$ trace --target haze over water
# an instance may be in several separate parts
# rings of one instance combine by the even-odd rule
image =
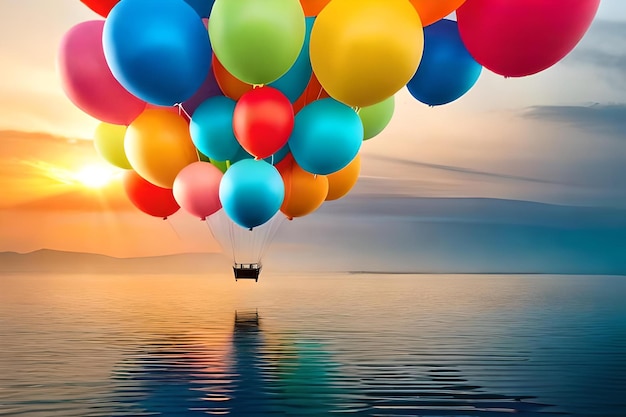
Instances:
[[[259,282],[235,282],[230,275],[182,276],[44,275],[8,274],[0,278],[0,416],[186,416],[220,414],[250,416],[346,414],[360,416],[549,416],[626,416],[626,279],[608,276],[560,276],[313,274],[297,276],[264,271]]]

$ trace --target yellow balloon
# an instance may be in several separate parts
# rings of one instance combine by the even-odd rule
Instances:
[[[334,173],[327,175],[328,181],[328,193],[325,200],[327,201],[336,200],[344,196],[353,188],[357,181],[360,173],[361,165],[361,161],[360,154],[356,154],[358,155],[344,168]]]
[[[419,16],[410,2],[406,0],[332,0],[322,10],[317,17],[311,32],[310,43],[310,57],[313,70],[319,81],[330,96],[350,106],[364,107],[380,102],[393,95],[408,83],[415,73],[422,57],[424,40],[423,29]]]
[[[276,167],[279,171],[285,185],[285,196],[280,211],[290,218],[301,217],[311,213],[320,207],[323,203],[328,192],[328,181],[325,175],[315,175],[303,170],[295,161],[291,155],[287,155]]]
[[[132,167],[126,156],[124,149],[124,140],[127,129],[127,127],[123,125],[118,125],[101,122],[96,128],[94,135],[94,145],[99,155],[109,163],[117,167],[124,169],[132,169]]]
[[[153,184],[163,188],[172,188],[174,180],[181,169],[190,164],[199,160],[198,153],[191,139],[187,122],[183,117],[164,109],[147,109],[130,124],[126,133],[124,145],[125,151],[129,161],[134,170],[142,177]]]

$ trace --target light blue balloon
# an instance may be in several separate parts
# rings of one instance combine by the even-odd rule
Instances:
[[[214,0],[185,0],[189,5],[193,7],[193,8],[200,17],[204,18],[208,18],[213,6]]]
[[[290,69],[281,77],[268,85],[278,89],[293,103],[302,95],[310,80],[312,72],[312,68],[309,53],[309,44],[311,31],[316,17],[306,17],[306,28],[305,37],[302,49],[297,59]]]
[[[433,106],[446,104],[458,99],[471,89],[478,79],[482,70],[482,66],[476,62],[467,50],[460,37],[457,22],[450,20],[443,19],[424,28],[424,46],[423,55],[417,70],[412,78],[407,84],[407,88],[412,96],[420,102]]]
[[[314,174],[326,175],[338,171],[346,166],[356,157],[361,146],[364,133],[362,122],[357,113],[350,107],[331,98],[321,99],[306,106],[296,115],[294,128],[288,144],[295,160],[302,169]]]
[[[105,22],[103,32],[103,47],[107,63],[118,82],[132,94],[149,103],[164,106],[169,106],[183,102],[193,96],[203,83],[210,69],[212,51],[207,31],[200,17],[192,7],[183,0],[123,0],[112,9]]]
[[[215,96],[204,101],[195,111],[192,116],[190,123],[190,133],[193,143],[200,152],[212,159],[220,161],[232,160],[239,151],[243,149],[234,135],[232,123],[233,115],[236,104],[235,100],[222,96]]]
[[[244,159],[232,165],[224,174],[219,186],[219,197],[225,212],[234,223],[246,228],[251,228],[262,225],[272,218],[278,211],[284,200],[284,185],[281,175],[275,167],[262,160]]]

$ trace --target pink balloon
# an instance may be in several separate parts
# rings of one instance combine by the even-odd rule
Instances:
[[[64,92],[73,103],[84,112],[101,121],[113,124],[128,125],[145,109],[146,103],[128,92],[113,76],[106,62],[102,44],[102,36],[104,24],[104,20],[93,20],[77,24],[66,33],[61,42],[58,58],[58,67]]]
[[[181,170],[176,177],[173,186],[173,190],[174,198],[183,209],[189,213],[202,219],[202,220],[219,210],[222,206],[219,197],[219,186],[223,174],[217,167],[212,164],[207,162],[200,161],[192,163]]]
[[[464,44],[475,60],[486,68],[498,74],[510,77],[520,77],[530,75],[547,69],[565,57],[578,43],[589,27],[597,11],[600,0],[582,0],[568,1],[546,0],[468,0],[456,11],[459,31]]]

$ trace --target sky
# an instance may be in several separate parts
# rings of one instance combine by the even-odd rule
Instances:
[[[396,94],[395,116],[382,134],[363,143],[361,177],[349,195],[338,201],[325,203],[317,212],[283,224],[268,254],[268,261],[277,265],[359,269],[414,269],[440,271],[516,270],[626,272],[626,221],[626,141],[626,3],[622,0],[602,0],[597,16],[584,38],[565,59],[543,72],[523,78],[505,78],[484,70],[475,86],[464,97],[447,105],[431,108],[414,100],[405,88]],[[0,190],[0,251],[27,252],[43,249],[96,253],[119,257],[150,256],[189,252],[212,252],[220,250],[206,225],[181,210],[166,220],[147,216],[129,204],[114,170],[98,156],[91,140],[98,121],[78,110],[64,94],[54,65],[61,38],[75,23],[100,18],[77,0],[6,0],[0,3],[0,38]],[[90,187],[88,171],[93,169],[110,170],[114,180],[102,187]]]

